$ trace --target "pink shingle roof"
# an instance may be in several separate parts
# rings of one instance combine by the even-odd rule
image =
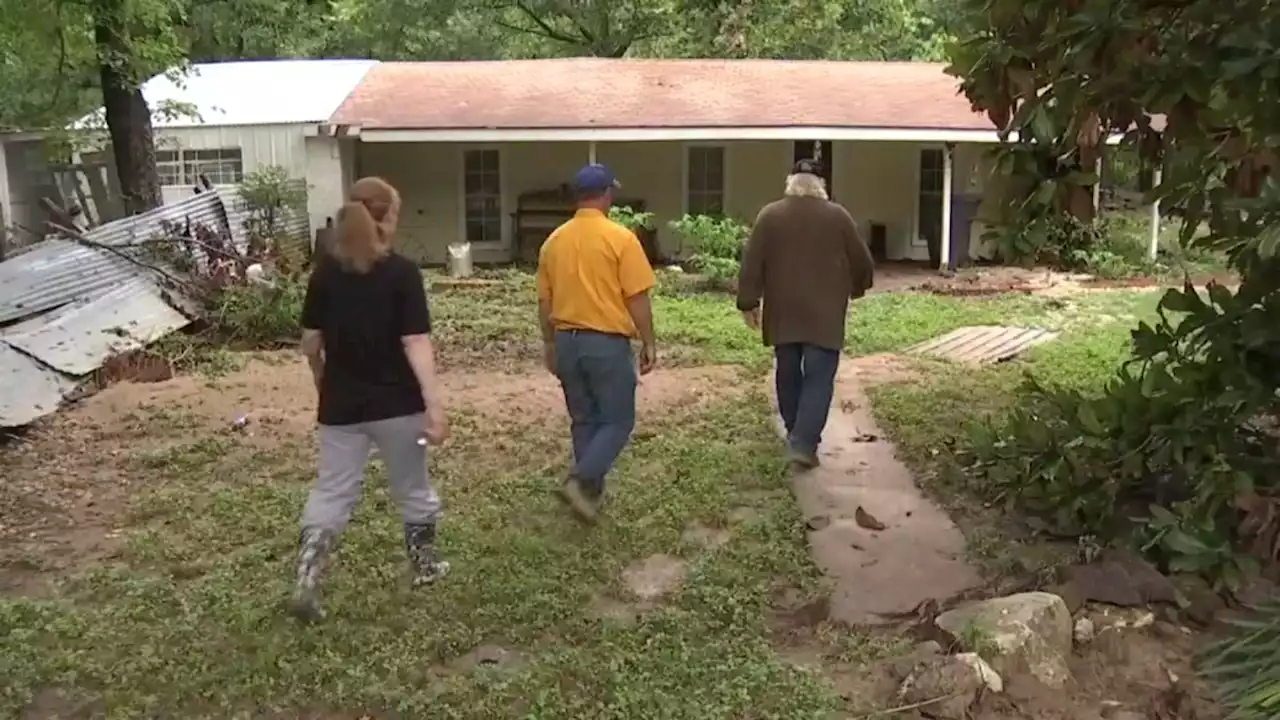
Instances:
[[[387,62],[376,65],[341,105],[329,122],[378,129],[500,129],[824,127],[960,130],[994,130],[985,116],[974,112],[959,91],[959,83],[937,63],[750,60],[653,60],[567,59],[466,62]]]

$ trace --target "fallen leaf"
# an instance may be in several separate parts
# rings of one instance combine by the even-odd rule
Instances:
[[[855,521],[859,527],[873,531],[881,531],[885,530],[887,526],[859,506],[855,512]]]

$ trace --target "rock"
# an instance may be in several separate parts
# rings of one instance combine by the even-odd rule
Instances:
[[[1129,660],[1129,646],[1122,627],[1114,626],[1101,629],[1096,635],[1091,647],[1104,656],[1109,663],[1116,665],[1126,665]]]
[[[1164,639],[1169,640],[1180,638],[1190,633],[1190,630],[1185,630],[1177,624],[1164,621],[1158,621],[1153,625],[1153,630],[1156,635]]]
[[[1219,612],[1225,608],[1225,602],[1202,577],[1188,574],[1177,575],[1173,580],[1179,595],[1178,604],[1187,618],[1203,626],[1211,625]]]
[[[917,644],[904,654],[889,661],[887,665],[887,670],[896,682],[902,682],[912,674],[916,669],[925,664],[936,661],[944,654],[943,648],[937,641],[928,640]]]
[[[1177,596],[1177,591],[1173,583],[1149,563],[1130,553],[1115,551],[1107,551],[1099,562],[1071,567],[1066,572],[1067,582],[1075,587],[1084,602],[1100,602],[1125,607],[1134,607],[1160,602],[1175,603]]]
[[[970,666],[983,682],[984,690],[1001,694],[1004,690],[1003,679],[982,657],[975,653],[961,653],[953,656],[954,660]]]
[[[917,667],[903,683],[899,691],[900,698],[905,704],[923,703],[945,697],[945,701],[933,702],[918,709],[921,714],[940,720],[963,720],[968,717],[969,708],[977,701],[983,691],[1002,692],[1004,680],[981,658],[972,652],[953,656],[940,656]]]
[[[1086,644],[1092,641],[1095,636],[1095,627],[1093,621],[1085,616],[1075,621],[1073,632],[1073,638],[1076,644]]]
[[[1280,584],[1264,577],[1259,577],[1246,582],[1244,586],[1234,593],[1235,600],[1243,606],[1256,606],[1275,599],[1280,598]]]
[[[1148,720],[1148,714],[1122,709],[1117,709],[1103,715],[1104,720]]]
[[[946,612],[936,617],[937,626],[952,637],[965,651],[981,653],[1000,676],[1027,674],[1049,688],[1062,688],[1071,676],[1066,662],[1072,650],[1073,629],[1071,616],[1062,598],[1046,592],[1030,592],[980,602]]]
[[[1157,620],[1154,613],[1144,609],[1100,606],[1095,608],[1089,616],[1098,631],[1113,627],[1120,628],[1143,629],[1153,626]]]
[[[1070,614],[1074,615],[1078,611],[1084,606],[1084,599],[1079,589],[1069,582],[1047,588],[1047,592],[1057,595],[1062,598]]]

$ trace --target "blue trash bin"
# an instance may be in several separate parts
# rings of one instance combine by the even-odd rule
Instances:
[[[981,203],[981,196],[957,194],[952,196],[950,239],[949,269],[954,270],[971,264],[970,250],[971,228]]]

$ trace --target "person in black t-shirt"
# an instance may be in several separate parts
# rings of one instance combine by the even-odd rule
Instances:
[[[303,345],[318,390],[319,473],[304,510],[293,610],[307,620],[323,619],[318,582],[325,561],[358,501],[371,445],[377,446],[386,467],[390,488],[403,516],[405,544],[416,586],[432,582],[448,571],[448,563],[438,560],[433,549],[441,503],[429,480],[425,444],[441,444],[448,435],[430,336],[431,322],[422,276],[414,263],[392,251],[391,238],[397,226],[400,200],[395,188],[379,178],[363,178],[354,184],[340,213],[335,240],[312,270],[302,311]]]

